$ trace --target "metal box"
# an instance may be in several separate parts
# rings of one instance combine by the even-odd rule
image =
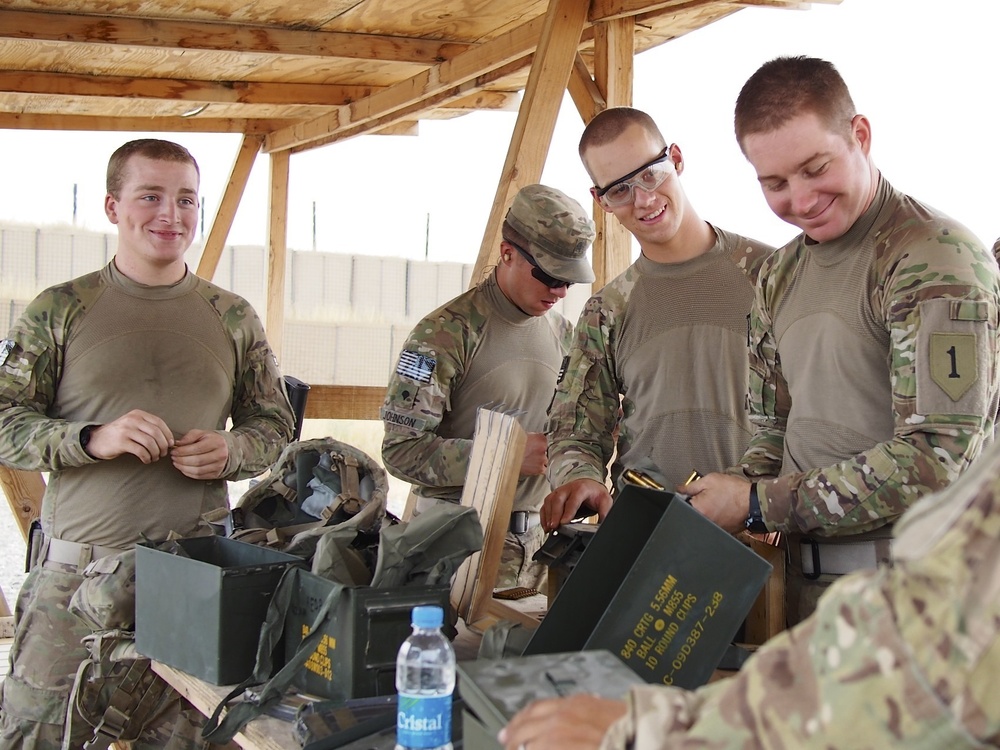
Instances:
[[[590,540],[525,649],[524,655],[583,649],[606,649],[613,652],[647,682],[695,688],[707,682],[728,648],[770,574],[771,565],[673,493],[629,486],[620,494],[606,518]]]
[[[415,606],[438,605],[448,612],[450,589],[449,585],[400,587],[394,588],[346,587],[306,571],[298,571],[298,583],[286,615],[283,640],[286,658],[295,652],[333,588],[340,585],[342,589],[334,616],[326,621],[320,641],[293,682],[303,693],[333,699],[361,698],[395,694],[395,665],[398,649],[411,632],[411,611]]]
[[[250,676],[254,668],[260,631],[272,596],[284,570],[290,565],[303,564],[302,558],[219,536],[178,539],[178,544],[188,556],[166,552],[141,544],[136,546],[136,648],[141,654],[216,685],[226,685],[240,682]]]
[[[643,680],[609,652],[604,649],[572,653],[542,654],[493,660],[462,661],[457,664],[457,689],[465,706],[462,721],[465,750],[502,750],[495,736],[519,710],[535,700],[584,693],[612,699],[624,699],[630,687],[643,684]]]

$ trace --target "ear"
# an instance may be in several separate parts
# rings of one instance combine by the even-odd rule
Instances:
[[[851,134],[853,139],[858,145],[866,156],[870,154],[872,136],[871,125],[866,116],[858,114],[852,118],[851,127]]]
[[[501,261],[509,263],[511,262],[512,258],[513,247],[506,241],[502,240],[500,244],[501,254]]]
[[[117,209],[117,199],[112,194],[108,193],[105,198],[105,205],[104,205],[106,216],[112,224],[118,224]]]
[[[604,212],[609,213],[613,213],[613,211],[605,206],[597,196],[597,188],[591,186],[590,192],[595,202]]]
[[[684,163],[682,153],[678,145],[676,144],[671,144],[668,149],[668,153],[678,175],[682,174],[684,167]]]

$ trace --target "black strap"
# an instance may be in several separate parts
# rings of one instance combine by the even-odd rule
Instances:
[[[255,667],[252,675],[232,690],[218,705],[202,731],[202,738],[216,744],[227,744],[248,722],[259,716],[281,699],[297,673],[312,654],[325,631],[324,625],[336,617],[337,605],[343,589],[341,584],[333,582],[331,590],[310,626],[309,632],[299,645],[295,653],[277,673],[268,680],[272,667],[272,656],[275,646],[283,637],[286,615],[297,587],[300,568],[293,565],[285,571],[270,602],[259,640]],[[247,693],[242,701],[228,707],[230,702],[242,693]],[[258,693],[246,690],[267,681]],[[219,722],[219,716],[227,707],[226,716]]]

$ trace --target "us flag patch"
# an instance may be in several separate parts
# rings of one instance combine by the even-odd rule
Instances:
[[[402,350],[396,370],[396,374],[420,383],[429,383],[433,372],[436,366],[436,359],[410,350]]]
[[[1,341],[0,342],[0,365],[4,365],[9,355],[15,346],[15,342],[11,339],[6,339]]]

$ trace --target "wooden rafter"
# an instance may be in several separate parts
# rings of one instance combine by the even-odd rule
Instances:
[[[331,84],[269,83],[233,81],[213,81],[105,76],[98,77],[60,73],[12,73],[0,71],[0,91],[58,97],[97,97],[181,101],[211,104],[215,103],[268,104],[326,107],[344,105],[369,96],[387,87]],[[461,110],[508,109],[519,100],[519,93],[511,91],[480,91],[442,106]]]
[[[316,147],[341,139],[343,132],[362,126],[394,112],[418,104],[523,59],[532,53],[537,43],[545,19],[541,17],[528,22],[499,38],[485,43],[458,56],[362,100],[340,107],[333,113],[277,131],[267,138],[264,151],[271,152],[305,146]]]
[[[331,57],[431,64],[450,59],[473,45],[427,39],[382,35],[283,29],[270,27],[207,22],[181,22],[157,18],[153,26],[148,20],[123,17],[8,10],[0,10],[0,38],[44,40],[79,43],[109,44],[168,49],[261,53],[289,56]]]

